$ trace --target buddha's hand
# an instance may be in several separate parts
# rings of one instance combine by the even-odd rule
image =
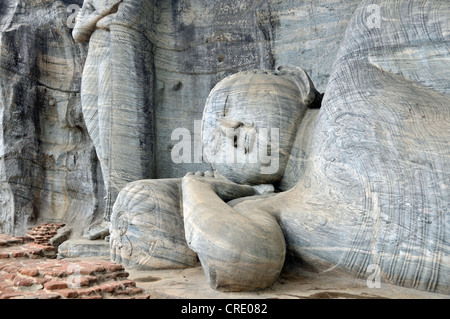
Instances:
[[[192,191],[198,190],[200,193],[206,186],[207,190],[212,188],[217,195],[225,202],[238,198],[260,194],[256,188],[248,185],[243,185],[235,183],[229,180],[222,176],[210,171],[205,172],[187,173],[185,177],[183,177],[183,187],[187,187]]]
[[[107,5],[98,9],[98,15],[104,17],[112,13],[117,10],[117,8],[122,1],[123,0],[116,0],[114,1],[113,1]]]

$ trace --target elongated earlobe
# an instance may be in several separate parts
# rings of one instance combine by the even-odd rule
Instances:
[[[315,88],[313,83],[306,71],[299,67],[285,67],[279,66],[276,72],[277,75],[285,77],[294,82],[297,86],[301,94],[301,102],[309,108],[314,109],[320,108],[322,100],[323,93],[318,92]]]

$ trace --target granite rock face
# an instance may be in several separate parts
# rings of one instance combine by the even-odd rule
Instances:
[[[448,3],[433,0],[423,6],[413,1],[362,1],[350,22],[333,67],[321,108],[316,117],[304,172],[295,187],[270,198],[243,201],[233,208],[244,215],[259,210],[273,213],[284,234],[289,262],[299,267],[305,267],[320,272],[342,271],[365,278],[377,276],[382,281],[422,290],[449,293],[449,247],[447,238],[450,227],[448,218],[449,196],[449,132],[448,127],[449,105],[448,40],[450,7]]]
[[[153,178],[155,174],[155,133],[153,97],[153,84],[154,78],[152,53],[153,49],[149,36],[153,9],[151,1],[119,1],[85,1],[79,13],[72,33],[75,40],[82,43],[89,43],[89,49],[83,72],[81,84],[81,104],[88,132],[95,147],[102,171],[106,196],[104,219],[109,220],[111,211],[118,193],[127,183],[142,179]]]
[[[93,145],[80,104],[81,76],[89,46],[76,44],[71,37],[74,14],[83,4],[83,0],[46,1],[11,0],[0,3],[2,101],[2,141],[1,232],[22,233],[37,219],[89,224],[105,211],[103,178]],[[201,121],[204,103],[212,87],[227,75],[241,70],[259,68],[272,68],[285,64],[302,65],[312,75],[319,90],[324,91],[333,60],[348,19],[359,1],[342,2],[329,0],[326,4],[306,3],[302,1],[279,2],[271,1],[212,1],[138,2],[148,10],[146,25],[139,27],[146,35],[150,63],[147,72],[148,96],[147,115],[140,117],[151,123],[150,113],[154,112],[154,123],[144,138],[155,158],[148,159],[150,169],[139,176],[163,178],[183,176],[188,171],[204,170],[210,168],[195,154],[188,154],[190,160],[181,163],[175,162],[171,151],[182,137],[172,134],[177,127],[189,130],[192,145],[198,142],[196,120]],[[127,91],[130,86],[129,81],[115,77],[117,83],[125,85],[125,89],[117,90],[116,93]],[[119,69],[115,74],[128,76],[128,72]],[[134,58],[127,54],[129,67]],[[123,94],[118,99],[127,99]],[[119,189],[124,185],[119,180]],[[12,105],[19,106],[12,111]],[[129,176],[126,182],[135,178]]]
[[[29,225],[38,220],[52,220],[83,225],[90,224],[105,212],[105,189],[103,177],[94,147],[95,142],[88,133],[86,119],[82,112],[80,93],[82,73],[89,46],[77,44],[71,35],[77,8],[82,8],[83,0],[46,1],[8,0],[0,3],[1,71],[1,141],[0,154],[1,186],[0,231],[10,233],[24,233]],[[281,2],[271,1],[127,1],[146,8],[147,18],[138,29],[145,33],[149,66],[147,72],[147,115],[139,117],[150,123],[145,138],[153,154],[147,165],[152,171],[141,172],[140,176],[163,178],[180,177],[189,171],[205,170],[210,167],[191,151],[180,164],[171,150],[184,138],[172,133],[178,128],[187,129],[190,135],[184,135],[194,144],[199,142],[197,121],[201,120],[205,101],[212,87],[225,76],[239,71],[257,68],[271,69],[288,64],[303,66],[313,78],[319,91],[324,91],[333,61],[348,20],[359,1],[340,2],[332,0],[322,3],[298,1]],[[126,98],[131,85],[128,80],[115,76],[115,82],[126,87],[116,91],[119,100]],[[129,71],[117,69],[115,73],[129,78]],[[127,173],[117,176],[120,189]],[[130,55],[126,55],[130,67],[134,58]],[[151,111],[154,117],[153,128],[151,122]],[[132,50],[124,46],[125,53]]]
[[[332,69],[320,110],[306,108],[304,89],[306,81],[282,82],[279,73],[271,71],[239,72],[220,81],[208,97],[203,115],[202,129],[218,129],[215,139],[210,140],[208,134],[203,134],[203,144],[215,152],[223,148],[234,160],[213,165],[216,172],[188,174],[181,179],[181,207],[177,204],[157,217],[159,221],[183,208],[185,238],[189,247],[197,253],[210,286],[216,289],[231,291],[253,290],[269,287],[282,270],[283,264],[299,269],[304,268],[318,272],[345,272],[355,276],[433,292],[449,293],[449,246],[447,241],[449,196],[449,100],[448,44],[450,4],[439,1],[429,1],[425,5],[412,1],[361,1],[349,23]],[[278,139],[270,139],[270,152],[279,151],[281,169],[267,176],[261,171],[261,177],[248,158],[252,153],[252,133],[271,127],[278,128],[281,132]],[[113,216],[127,210],[137,215],[146,213],[146,209],[117,203]],[[259,183],[271,183],[279,193],[260,195],[253,186]],[[136,196],[135,189],[124,189],[120,196],[124,198]],[[178,225],[157,223],[167,231],[175,225],[181,233]],[[245,158],[244,163],[234,161],[238,152]],[[162,231],[160,241],[170,241],[170,237]],[[159,198],[159,187],[154,186],[155,198]],[[146,233],[145,228],[135,224],[142,230],[141,239]],[[133,225],[132,237],[138,233]],[[224,145],[216,141],[223,137]],[[113,224],[115,231],[123,229]],[[164,182],[155,180],[153,185]]]
[[[279,273],[285,257],[289,264],[322,272],[341,270],[364,278],[375,272],[385,281],[418,289],[449,293],[448,228],[449,187],[448,108],[449,103],[448,44],[450,7],[446,1],[369,0],[287,1],[256,0],[170,1],[124,0],[110,12],[113,16],[100,22],[87,45],[74,42],[68,16],[83,3],[79,0],[7,0],[0,3],[0,232],[24,234],[31,223],[43,221],[62,222],[82,230],[108,214],[121,187],[111,220],[111,247],[113,259],[128,265],[151,269],[188,267],[197,263],[195,250],[206,249],[199,256],[210,284],[217,289],[243,290],[258,289],[270,285]],[[201,144],[201,122],[207,97],[218,82],[240,71],[263,69],[273,72],[280,66],[303,67],[319,92],[325,92],[321,110],[307,109],[287,134],[296,134],[284,161],[284,173],[273,180],[250,181],[231,176],[232,182],[210,173],[184,176],[188,171],[206,171],[210,168],[193,149]],[[97,108],[88,106],[90,97],[98,98],[99,92],[105,94],[103,106],[111,106],[110,121],[98,119]],[[215,213],[225,210],[231,214],[202,220],[196,208]],[[236,183],[273,183],[277,194],[260,194],[268,185],[241,185]],[[239,216],[233,223],[240,231],[237,236],[225,226],[228,217]],[[253,229],[256,233],[251,240],[255,245],[244,246]],[[110,130],[101,139],[94,129]],[[192,146],[177,153],[181,141]],[[266,266],[270,268],[266,276],[261,276]],[[272,104],[258,95],[259,101]],[[111,148],[103,154],[104,144]],[[117,187],[111,192],[111,180]],[[213,235],[204,231],[211,227]]]
[[[369,276],[377,270],[381,279],[395,284],[418,289],[450,293],[448,232],[450,228],[448,210],[450,202],[449,189],[449,113],[450,99],[448,46],[450,2],[430,1],[423,5],[414,1],[362,1],[350,22],[333,67],[311,141],[311,156],[303,177],[292,192],[280,195],[280,201],[297,193],[301,198],[290,201],[280,219],[280,224],[285,231],[290,252],[298,255],[304,264],[316,267],[322,271],[335,267],[360,276]]]
[[[141,269],[175,269],[191,267],[197,265],[197,255],[187,245],[184,232],[181,196],[181,179],[161,179],[159,180],[143,180],[130,183],[121,191],[114,206],[113,214],[111,220],[111,235],[110,242],[111,260],[126,266]]]
[[[243,70],[262,69],[274,70],[280,66],[299,66],[306,70],[313,80],[318,91],[324,92],[331,68],[349,19],[359,3],[359,0],[345,1],[269,1],[265,0],[249,1],[195,1],[184,0],[171,2],[163,1],[156,1],[153,32],[151,38],[154,45],[155,88],[156,162],[156,178],[179,178],[189,171],[206,170],[211,169],[199,160],[197,154],[192,151],[184,163],[174,163],[172,152],[175,145],[184,139],[190,138],[194,150],[194,143],[200,142],[200,130],[195,121],[201,121],[204,105],[210,91],[219,81],[229,75]],[[190,136],[171,135],[178,128],[185,128],[190,132]]]
[[[97,198],[97,162],[90,139],[87,135],[80,104],[80,80],[86,48],[76,46],[67,23],[67,4],[61,1],[18,1],[13,0],[0,3],[0,80],[1,84],[0,99],[0,232],[23,234],[31,224],[37,221],[62,221],[83,227],[94,220],[98,205]]]

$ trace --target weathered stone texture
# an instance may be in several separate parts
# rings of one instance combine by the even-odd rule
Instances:
[[[191,163],[175,164],[172,160],[170,151],[181,138],[176,135],[171,142],[171,134],[175,128],[183,127],[189,129],[194,144],[194,120],[201,121],[203,108],[210,90],[224,77],[238,71],[254,69],[273,69],[285,65],[300,66],[310,74],[319,91],[323,93],[337,51],[348,21],[359,1],[326,1],[326,3],[311,1],[191,1],[186,0],[172,2],[158,1],[155,9],[154,30],[153,35],[156,84],[155,90],[156,156],[156,178],[181,177],[188,171],[207,170],[208,166],[197,163],[192,152]]]
[[[115,126],[103,119],[96,122],[96,108],[81,108],[87,104],[81,98],[81,76],[87,54],[86,46],[76,44],[67,23],[67,5],[83,1],[9,0],[0,5],[0,232],[24,234],[30,223],[42,220],[62,221],[83,229],[96,220],[103,207],[103,180],[98,161],[115,160],[102,167],[108,192],[109,175],[116,177],[114,195],[130,180],[153,177],[165,179],[137,181],[128,185],[120,195],[112,221],[113,258],[125,264],[151,268],[188,266],[196,263],[195,255],[185,244],[206,252],[200,257],[212,287],[236,290],[267,287],[277,277],[286,256],[289,263],[321,272],[339,269],[364,278],[376,267],[387,282],[419,289],[449,293],[449,249],[447,240],[449,196],[448,141],[449,104],[448,43],[450,7],[448,1],[367,0],[289,1],[262,0],[244,1],[176,1],[124,0],[114,23],[96,33],[90,47],[94,60],[87,59],[85,71],[97,66],[111,78],[106,78],[107,90],[95,87],[96,79],[87,76],[84,82],[88,95],[105,94]],[[277,176],[279,194],[214,206],[193,186],[200,185],[213,199],[218,190],[240,197],[246,188],[224,183],[219,190],[204,185],[201,174],[179,179],[189,171],[205,171],[211,167],[190,154],[188,162],[175,163],[171,149],[181,140],[171,134],[179,127],[187,130],[192,147],[199,141],[194,120],[201,120],[208,93],[219,81],[234,73],[252,69],[276,70],[280,66],[299,66],[307,71],[319,92],[325,92],[321,111],[307,110],[301,117],[296,135],[286,162],[285,176]],[[103,144],[113,146],[104,154],[99,151],[95,131],[98,127],[111,129],[111,140],[107,134]],[[230,223],[240,231],[238,238],[226,227],[226,218],[214,220],[220,209],[238,217]],[[223,252],[212,249],[222,233]],[[198,212],[199,206],[214,217],[204,220]],[[102,59],[102,48],[108,48],[111,60]],[[254,246],[246,247],[255,225]],[[259,277],[268,264],[271,278]],[[131,23],[123,12],[136,14]],[[254,218],[255,223],[246,224],[244,216]],[[264,246],[266,238],[272,238],[273,245]],[[162,245],[157,238],[171,238]],[[234,262],[236,271],[228,267],[228,262]],[[27,287],[30,280],[16,283]],[[183,241],[185,226],[188,242]],[[134,246],[136,257],[129,252]],[[14,252],[19,258],[25,252]],[[136,124],[142,129],[135,133]]]
[[[41,220],[67,221],[83,227],[89,225],[95,216],[97,205],[97,160],[93,153],[92,144],[87,135],[81,110],[79,93],[81,72],[85,55],[84,48],[76,45],[67,26],[67,5],[60,1],[9,1],[0,3],[0,48],[1,52],[0,65],[1,98],[0,107],[0,196],[2,204],[0,210],[0,230],[7,233],[24,234],[31,223]]]
[[[182,178],[182,201],[185,233],[188,246],[197,253],[210,286],[222,290],[251,290],[268,287],[277,279],[286,257],[285,265],[319,272],[343,271],[357,277],[368,278],[372,275],[386,282],[416,289],[449,293],[449,247],[447,243],[449,195],[449,116],[448,29],[449,3],[440,1],[419,2],[403,0],[362,1],[350,20],[334,64],[320,110],[304,109],[301,96],[306,81],[280,81],[280,74],[268,71],[242,72],[226,77],[210,92],[203,115],[203,129],[216,129],[217,133],[211,141],[205,133],[202,142],[214,152],[225,150],[226,156],[241,152],[245,159],[252,154],[250,134],[272,126],[281,129],[279,144],[281,172],[294,175],[283,181],[284,175],[273,173],[267,177],[252,162],[223,161],[214,167],[218,172],[188,174]],[[282,192],[258,197],[252,187],[244,184],[271,183]],[[139,209],[131,207],[124,207],[135,215],[146,213],[146,208]],[[133,189],[124,189],[123,198],[136,196]],[[161,240],[171,240],[162,232]],[[277,148],[271,139],[271,150]],[[220,178],[220,173],[230,180]]]
[[[97,210],[104,210],[103,182],[96,156],[86,129],[80,106],[80,80],[88,47],[75,44],[67,20],[72,11],[68,11],[68,5],[82,5],[83,0],[46,1],[10,0],[0,3],[1,52],[1,164],[1,199],[0,230],[10,233],[25,231],[29,223],[36,219],[51,219],[87,223],[95,219]],[[152,101],[148,106],[149,113],[153,108],[155,137],[148,134],[146,142],[154,150],[154,171],[147,174],[158,178],[181,177],[188,171],[204,170],[209,167],[190,154],[191,163],[173,163],[171,151],[174,145],[180,141],[180,136],[171,136],[174,129],[181,127],[188,129],[194,144],[194,120],[201,120],[204,103],[212,87],[225,76],[238,71],[257,68],[271,69],[280,65],[300,65],[311,74],[319,91],[323,92],[338,45],[348,20],[359,1],[342,2],[329,0],[325,3],[297,1],[185,1],[133,1],[146,7],[146,22],[139,27],[149,41],[148,52],[151,64],[148,92]],[[124,95],[129,83],[116,78],[115,82],[126,87],[115,93]],[[127,75],[127,70],[115,72],[119,76]]]
[[[423,5],[414,1],[362,1],[352,18],[337,56],[311,140],[311,155],[302,178],[293,190],[280,194],[278,200],[283,206],[279,221],[286,236],[289,254],[296,255],[301,263],[320,271],[329,271],[335,268],[344,270],[365,278],[378,269],[382,280],[407,287],[449,293],[449,247],[447,238],[450,225],[448,217],[449,198],[449,105],[448,40],[450,7],[448,2],[430,1]],[[370,13],[369,6],[375,4],[379,10],[379,24],[375,26],[369,22]]]

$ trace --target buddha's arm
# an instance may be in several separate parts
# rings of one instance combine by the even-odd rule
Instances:
[[[87,43],[91,35],[96,29],[97,22],[106,16],[113,12],[122,1],[123,0],[116,0],[109,5],[105,8],[96,10],[97,9],[93,8],[89,1],[85,1],[76,19],[76,23],[72,32],[72,35],[75,40],[80,43]]]
[[[284,262],[285,252],[285,241],[280,228],[275,218],[268,212],[260,209],[256,209],[242,213],[229,206],[222,198],[229,198],[256,194],[251,186],[240,185],[224,180],[194,175],[188,175],[183,178],[182,184],[185,231],[187,243],[198,255],[210,284],[213,288],[231,291],[252,290],[265,288],[271,286],[278,277]]]

